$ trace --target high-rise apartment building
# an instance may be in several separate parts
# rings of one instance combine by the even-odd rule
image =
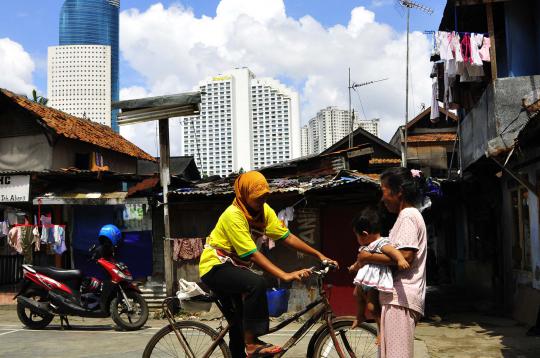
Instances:
[[[358,123],[361,128],[374,135],[378,137],[379,135],[378,129],[379,127],[379,118],[373,118],[375,119],[367,120],[361,120],[355,121]]]
[[[302,151],[301,156],[320,153],[350,133],[350,116],[348,110],[341,110],[336,107],[328,107],[320,110],[314,118],[310,119],[308,123],[302,127],[302,141],[301,145]],[[378,135],[378,119],[369,121],[354,121],[353,130],[361,127],[375,135]],[[358,114],[354,111],[354,118],[358,118]]]
[[[54,61],[56,71],[54,79],[49,71],[48,88],[57,90],[48,94],[51,106],[75,115],[80,113],[70,112],[71,107],[80,110],[80,106],[87,106],[79,98],[81,90],[87,89],[87,102],[92,102],[91,91],[93,80],[101,80],[109,72],[107,84],[109,88],[108,107],[100,107],[102,112],[83,109],[89,119],[99,122],[106,122],[117,132],[117,110],[111,112],[110,102],[119,100],[119,14],[120,0],[65,0],[60,12],[59,31],[59,45],[49,51],[49,61]],[[103,47],[110,47],[108,59],[103,57]],[[66,70],[71,78],[76,79],[75,83],[71,81],[65,81]],[[102,68],[103,60],[110,69],[104,72]],[[101,101],[103,97],[96,97],[95,101]],[[63,94],[61,99],[56,97],[59,93]],[[87,112],[93,112],[95,116],[90,116]],[[99,59],[100,63],[93,61]],[[79,73],[80,77],[75,78]],[[78,49],[82,53],[77,53]],[[49,69],[53,65],[49,64]]]
[[[193,155],[202,173],[209,175],[227,175],[240,169],[249,170],[284,161],[300,156],[299,104],[298,95],[275,80],[268,78],[257,79],[248,68],[241,68],[201,81],[198,88],[202,92],[201,115],[185,118],[182,123],[182,155]]]
[[[110,64],[111,56],[111,47],[94,45],[73,45],[71,46],[56,46],[48,48],[48,86],[47,91],[49,98],[49,105],[75,116],[88,119],[111,127],[111,68]]]

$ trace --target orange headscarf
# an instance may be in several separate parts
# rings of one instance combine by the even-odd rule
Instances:
[[[254,200],[265,194],[270,192],[270,189],[265,177],[260,172],[254,171],[250,171],[239,175],[235,182],[234,187],[236,196],[233,202],[233,205],[239,208],[245,216],[250,226],[250,227],[263,230],[265,227],[264,209],[256,213],[248,204],[249,201]]]

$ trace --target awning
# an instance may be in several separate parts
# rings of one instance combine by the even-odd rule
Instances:
[[[179,94],[144,98],[114,102],[111,107],[122,111],[118,116],[118,124],[122,125],[169,118],[195,115],[199,114],[199,106],[201,102],[201,92],[190,92]]]
[[[57,194],[51,193],[36,197],[32,200],[34,205],[114,205],[137,204],[148,204],[148,201],[146,197],[127,198],[127,192],[113,192],[111,193],[61,193]]]

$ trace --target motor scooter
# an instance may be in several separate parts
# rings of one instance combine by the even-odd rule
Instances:
[[[69,328],[68,316],[74,316],[96,318],[105,318],[110,316],[119,327],[125,330],[137,330],[145,324],[148,318],[148,306],[140,290],[133,282],[132,276],[127,266],[113,258],[114,249],[105,243],[94,245],[89,249],[90,259],[102,267],[106,273],[107,278],[103,280],[93,277],[84,277],[80,270],[67,270],[50,267],[35,266],[26,264],[22,265],[23,271],[23,277],[21,289],[13,299],[17,298],[17,313],[20,320],[23,324],[32,329],[43,329],[51,322],[55,315],[60,315],[62,328],[64,328],[64,321]]]

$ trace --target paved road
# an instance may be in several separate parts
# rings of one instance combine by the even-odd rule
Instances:
[[[112,320],[102,319],[90,319],[70,318],[72,329],[62,331],[57,318],[44,330],[29,330],[23,327],[18,320],[14,309],[1,309],[0,314],[0,358],[38,357],[42,358],[75,357],[136,357],[140,358],[146,344],[152,335],[166,324],[166,320],[149,320],[147,326],[141,330],[133,332],[125,332],[116,330]],[[283,344],[300,325],[294,323],[289,326],[291,329],[281,331],[269,336],[266,340],[276,344]],[[285,357],[305,357],[306,348],[312,333],[310,333],[301,340],[299,345],[292,348]],[[217,325],[213,320],[210,325]]]

